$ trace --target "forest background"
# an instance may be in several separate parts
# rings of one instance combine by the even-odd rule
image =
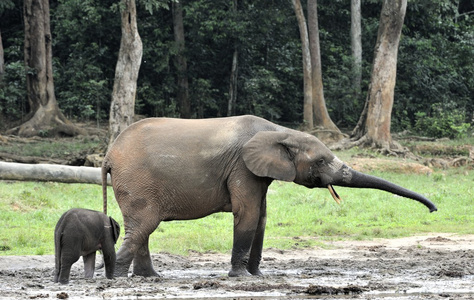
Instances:
[[[290,1],[282,0],[266,1],[237,1],[219,1],[182,1],[183,19],[191,117],[200,118],[247,114],[256,115],[290,127],[298,127],[303,119],[303,74],[301,42],[294,10]],[[474,0],[420,0],[409,1],[399,46],[396,83],[392,117],[392,131],[413,130],[420,134],[438,137],[456,137],[465,135],[474,117]],[[98,125],[109,118],[110,104],[121,37],[120,11],[119,2],[110,0],[55,0],[50,3],[54,82],[56,98],[60,109],[71,120],[95,120]],[[356,91],[352,83],[353,74],[350,35],[351,12],[350,1],[325,1],[318,1],[319,38],[325,99],[330,116],[339,128],[353,129],[359,119],[367,94],[382,3],[377,0],[362,1],[362,75],[361,92]],[[177,99],[179,88],[179,65],[176,59],[181,51],[174,38],[171,5],[167,1],[137,0],[137,25],[143,45],[143,54],[137,84],[135,113],[150,117],[157,116],[180,117]],[[0,5],[0,27],[4,53],[4,72],[0,81],[0,131],[16,122],[22,122],[29,110],[26,92],[25,74],[32,70],[25,70],[24,55],[24,27],[21,0],[1,0]],[[228,108],[234,50],[239,49],[237,89],[235,104],[230,112]]]

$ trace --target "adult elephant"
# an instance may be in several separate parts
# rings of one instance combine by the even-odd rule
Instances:
[[[120,134],[106,155],[102,168],[104,210],[106,211],[106,176],[110,172],[115,196],[123,215],[125,234],[124,241],[117,254],[115,276],[126,276],[133,260],[133,274],[144,276],[155,276],[148,247],[149,236],[162,221],[197,219],[218,212],[232,212],[234,216],[234,229],[230,276],[261,275],[259,267],[261,258],[266,220],[266,195],[268,187],[273,180],[291,181],[309,188],[328,188],[337,202],[339,198],[332,185],[360,188],[375,188],[419,201],[428,207],[431,212],[437,210],[434,204],[421,195],[379,178],[358,172],[350,168],[340,160],[317,138],[309,134],[283,127],[254,116],[238,116],[234,117],[207,119],[193,119],[150,118],[134,123]]]

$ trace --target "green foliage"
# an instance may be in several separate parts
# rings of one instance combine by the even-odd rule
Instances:
[[[0,114],[3,114],[8,120],[12,121],[21,119],[27,114],[26,91],[25,87],[26,85],[26,78],[24,68],[24,62],[16,61],[5,65],[5,74],[4,81],[10,83],[3,86],[0,90],[0,107]]]
[[[299,124],[302,118],[303,88],[301,53],[299,32],[293,9],[289,1],[238,1],[237,8],[232,1],[197,0],[183,2],[186,55],[188,68],[189,88],[193,117],[226,116],[232,58],[234,51],[238,51],[238,69],[236,114],[254,114],[285,124]],[[454,132],[465,130],[468,123],[472,123],[474,108],[474,30],[473,5],[469,0],[409,1],[398,54],[397,79],[392,117],[393,131],[415,128],[424,112],[428,118],[444,118],[464,111],[464,119],[455,124]],[[60,107],[69,118],[87,120],[104,120],[108,119],[116,63],[121,39],[120,16],[120,0],[59,0],[51,2],[51,24],[54,62],[53,66],[56,96]],[[367,93],[381,7],[381,1],[370,0],[362,3],[362,43],[363,51],[362,92],[357,94],[352,87],[352,59],[350,45],[350,1],[327,1],[318,3],[318,16],[324,92],[329,113],[337,125],[348,128],[354,126],[359,118]],[[174,62],[176,55],[170,1],[156,0],[138,0],[137,5],[138,28],[143,44],[143,57],[138,80],[136,100],[136,113],[147,116],[179,116],[179,108],[176,102],[177,84],[177,72]],[[23,26],[21,1],[6,0],[0,3],[0,25],[5,53],[5,72],[0,94],[0,115],[5,121],[19,120],[29,111],[25,91],[25,72],[35,72],[23,68]],[[434,116],[433,104],[446,110],[446,115]]]
[[[416,113],[416,117],[417,119],[415,125],[414,130],[425,135],[439,138],[443,137],[456,138],[461,138],[465,137],[471,124],[463,122],[466,118],[464,112],[456,110],[453,111],[444,109],[438,105],[434,104],[433,106],[432,113],[430,116],[423,112]]]
[[[474,84],[474,41],[471,36],[474,29],[474,18],[466,16],[458,17],[465,9],[463,4],[458,6],[452,1],[423,1],[415,2],[408,6],[403,35],[400,43],[396,90],[395,93],[393,127],[397,129],[405,129],[411,126],[421,130],[424,125],[431,127],[426,130],[433,136],[448,136],[452,137],[462,133],[472,121],[474,106],[473,98]],[[422,120],[423,113],[427,115],[427,119]],[[457,129],[453,126],[462,126]]]
[[[98,2],[91,0],[84,1],[74,0],[60,0],[52,9],[52,15],[51,22],[54,29],[53,50],[55,54],[54,67],[56,97],[60,108],[69,118],[77,118],[83,120],[104,120],[108,118],[113,81],[118,49],[120,42],[120,19],[119,14],[113,12],[111,6],[116,2],[111,0]]]

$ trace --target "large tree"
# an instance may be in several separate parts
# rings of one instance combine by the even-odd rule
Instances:
[[[142,58],[142,42],[138,32],[136,15],[136,5],[134,0],[122,0],[121,22],[122,34],[120,48],[115,73],[114,85],[112,95],[112,100],[110,109],[109,128],[109,145],[111,145],[117,136],[127,127],[133,122],[135,105],[135,100],[137,88],[137,80]]]
[[[70,135],[74,135],[83,132],[74,126],[60,111],[55,97],[52,64],[52,37],[50,29],[50,17],[49,0],[25,0],[23,7],[25,37],[24,42],[24,57],[26,72],[27,94],[30,112],[26,117],[27,121],[19,126],[9,130],[8,133],[23,136],[31,136],[53,132],[61,132]]]
[[[312,88],[314,126],[320,129],[328,130],[338,132],[340,131],[330,117],[326,105],[324,94],[322,78],[321,58],[320,49],[319,31],[317,5],[317,0],[308,0],[308,28],[310,48],[311,64]]]
[[[383,148],[391,151],[399,149],[399,145],[392,141],[390,130],[391,115],[394,98],[394,91],[396,78],[398,47],[407,5],[407,0],[384,0],[381,12],[377,37],[374,53],[374,58],[370,86],[365,106],[358,123],[352,133],[352,137],[358,140],[356,144],[364,144],[372,147]]]
[[[227,116],[232,116],[234,113],[237,100],[237,94],[238,88],[237,90],[238,68],[238,59],[239,53],[236,39],[234,41],[234,51],[232,57],[231,70],[229,84],[229,94],[228,103]],[[233,0],[232,7],[232,11],[235,15],[238,9],[238,0]]]
[[[312,80],[312,76],[311,57],[309,39],[306,22],[302,6],[300,0],[292,0],[293,7],[295,12],[299,28],[301,42],[302,52],[303,68],[304,90],[303,120],[303,127],[306,129],[311,129],[314,127],[312,101],[313,97]]]
[[[180,116],[182,118],[191,118],[191,107],[189,99],[189,88],[187,70],[187,59],[185,53],[185,40],[183,20],[183,10],[181,1],[173,2],[172,1],[173,31],[177,50],[177,54],[175,57],[175,63],[177,71],[177,102],[179,106]]]
[[[361,11],[361,0],[351,0],[351,27],[350,31],[351,39],[351,48],[353,64],[353,74],[352,83],[354,91],[354,94],[356,98],[359,96],[361,88],[362,66],[362,48]]]
[[[2,40],[1,35],[1,28],[0,30],[0,88],[3,84],[4,66],[4,53]]]

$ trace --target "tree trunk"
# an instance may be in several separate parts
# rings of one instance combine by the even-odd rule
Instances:
[[[2,40],[1,33],[1,29],[0,32],[0,87],[4,86],[3,85],[3,78],[5,69],[4,68],[4,52]]]
[[[361,4],[360,0],[351,0],[351,45],[353,64],[353,76],[352,83],[355,97],[358,98],[360,94],[361,89],[362,63],[362,52],[361,29]]]
[[[322,129],[340,132],[336,125],[332,121],[328,113],[325,101],[323,89],[321,60],[320,51],[319,31],[317,11],[317,0],[308,0],[308,27],[310,47],[312,83],[312,100],[314,119],[314,126]]]
[[[27,117],[28,121],[23,124],[8,131],[9,134],[16,134],[22,136],[33,136],[41,134],[48,134],[50,130],[63,133],[69,135],[76,135],[84,132],[71,124],[60,111],[55,97],[52,67],[52,38],[50,28],[49,0],[25,0],[23,8],[25,31],[25,39],[24,52],[26,71],[27,94],[30,111]]]
[[[292,0],[293,5],[298,23],[302,48],[303,71],[304,87],[303,125],[306,130],[310,130],[314,127],[313,123],[312,94],[312,75],[311,58],[309,44],[309,40],[306,22],[300,0]]]
[[[101,172],[101,168],[87,167],[81,167],[46,164],[28,164],[5,162],[0,162],[0,180],[36,181],[49,181],[67,183],[71,183],[102,184]],[[110,174],[108,177],[108,185],[111,185],[110,180]]]
[[[234,51],[232,59],[232,64],[231,69],[229,89],[229,96],[228,103],[227,116],[232,116],[235,112],[235,107],[237,99],[237,90],[238,68],[238,54],[239,54],[236,41],[234,41]],[[232,10],[234,14],[238,11],[238,0],[233,0]]]
[[[375,48],[373,67],[371,81],[364,111],[360,118],[359,122],[352,134],[355,138],[363,140],[366,145],[388,149],[399,146],[392,142],[390,130],[391,117],[394,95],[394,90],[396,79],[396,70],[398,47],[406,10],[407,0],[384,0],[380,20],[377,40]]]
[[[177,54],[175,58],[175,63],[177,70],[177,101],[179,105],[181,118],[191,118],[191,110],[189,98],[188,78],[187,73],[187,60],[185,54],[185,41],[181,1],[179,2],[172,2],[172,10],[173,22],[174,36],[175,42],[177,46]]]
[[[121,43],[116,67],[109,121],[109,146],[113,143],[116,137],[127,127],[133,122],[136,92],[137,88],[137,80],[142,58],[142,42],[138,33],[136,15],[136,8],[134,0],[121,0],[124,8],[121,14],[121,24],[122,32]]]
[[[227,116],[232,116],[235,111],[236,100],[237,98],[237,89],[238,67],[238,51],[236,48],[233,55],[231,71],[229,89],[229,94],[228,107]]]

